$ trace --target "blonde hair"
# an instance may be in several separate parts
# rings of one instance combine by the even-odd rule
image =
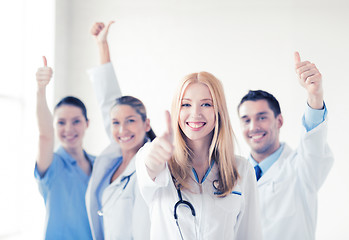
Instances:
[[[175,147],[173,156],[168,163],[172,175],[175,180],[175,184],[184,188],[190,189],[188,181],[192,167],[191,161],[192,151],[186,143],[184,134],[179,125],[179,116],[185,89],[192,83],[203,83],[208,87],[212,96],[214,111],[216,120],[212,140],[209,149],[209,165],[214,160],[218,166],[218,185],[219,197],[224,197],[231,193],[239,177],[239,176],[236,166],[234,150],[234,134],[231,125],[226,103],[223,87],[220,81],[214,76],[207,72],[191,73],[183,78],[179,85],[179,86],[173,99],[171,113],[174,132],[174,145]]]

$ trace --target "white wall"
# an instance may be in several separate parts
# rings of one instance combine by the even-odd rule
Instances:
[[[233,123],[238,139],[242,154],[247,154],[248,150],[240,134],[239,124],[236,114],[236,105],[248,89],[264,89],[274,94],[280,101],[285,121],[281,135],[282,140],[295,147],[298,142],[302,115],[306,100],[305,92],[299,85],[294,71],[293,54],[294,50],[299,50],[302,58],[315,62],[324,76],[325,99],[329,112],[330,123],[328,139],[336,158],[335,164],[319,195],[319,205],[317,239],[344,239],[349,233],[347,222],[349,215],[349,187],[349,176],[345,171],[349,166],[344,150],[348,145],[346,139],[349,132],[346,124],[349,114],[346,97],[348,85],[347,71],[349,60],[349,35],[348,31],[349,15],[349,3],[339,0],[307,1],[293,0],[283,1],[269,0],[265,1],[253,0],[248,1],[200,0],[113,0],[74,0],[61,0],[57,2],[56,17],[56,37],[55,78],[56,100],[67,94],[77,95],[87,104],[91,123],[85,143],[86,149],[95,154],[99,153],[107,143],[93,92],[85,70],[98,64],[97,51],[94,40],[88,33],[93,22],[114,20],[117,22],[111,27],[109,39],[112,58],[123,93],[133,95],[143,100],[147,107],[152,125],[157,134],[161,134],[164,127],[163,111],[169,108],[174,88],[180,78],[189,73],[197,71],[208,71],[220,78],[224,85]]]

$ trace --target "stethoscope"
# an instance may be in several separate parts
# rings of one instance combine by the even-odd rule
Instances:
[[[189,201],[183,200],[180,188],[180,185],[176,187],[179,200],[175,203],[174,208],[174,218],[180,234],[181,239],[184,240],[182,232],[178,222],[178,217],[177,210],[180,205],[184,205],[190,209],[191,211],[191,213],[195,220],[194,225],[195,223],[195,230],[196,238],[194,239],[198,239],[197,232],[196,216],[196,212],[194,207]],[[213,193],[216,195],[221,193],[218,188],[218,180],[214,180],[212,183],[213,187],[216,191]],[[232,191],[232,195],[233,194],[241,195],[241,192],[236,191]],[[173,179],[174,182],[177,180]]]
[[[97,213],[99,216],[103,216],[104,214],[103,208],[104,208],[111,199],[114,194],[118,189],[119,188],[115,188],[112,194],[111,193],[108,199],[107,199],[101,208],[101,209],[97,211]],[[130,179],[132,176],[136,171],[133,171],[130,175],[126,176],[123,177],[120,181],[120,186],[125,180],[125,184],[123,188],[122,187],[122,191],[123,189],[124,191],[130,181]],[[114,201],[114,202],[118,200],[121,196],[123,194],[120,194]]]
[[[183,200],[180,188],[180,187],[181,186],[176,184],[177,180],[172,176],[172,179],[175,186],[176,186],[178,198],[179,198],[179,201],[177,201],[174,207],[174,216],[175,220],[180,232],[181,233],[178,222],[178,218],[177,211],[178,206],[182,204],[182,205],[186,205],[191,211],[193,217],[195,218],[196,216],[195,208],[193,206],[190,202]],[[213,182],[213,187],[217,190],[218,190],[216,186],[215,187],[215,182],[219,182],[216,180],[214,181]],[[211,168],[213,167],[214,161],[212,161],[210,169]],[[182,234],[181,235],[182,237]],[[183,237],[182,238],[183,240]]]
[[[196,214],[195,209],[193,206],[189,201],[183,200],[180,188],[180,186],[177,187],[177,194],[179,199],[180,200],[176,202],[174,206],[174,218],[180,234],[182,240],[184,240],[181,229],[178,222],[177,208],[181,205],[183,205],[187,207],[191,210],[191,213],[195,220],[194,222],[195,228],[196,239],[195,237],[196,240],[197,238]]]

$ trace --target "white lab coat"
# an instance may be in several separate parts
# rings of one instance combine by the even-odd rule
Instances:
[[[197,184],[193,173],[191,183],[192,191],[182,190],[183,200],[189,201],[194,207],[196,212],[196,218],[193,217],[189,208],[183,206],[178,209],[179,224],[183,235],[183,239],[188,240],[203,239],[226,239],[253,240],[262,239],[258,201],[258,195],[253,167],[245,159],[237,157],[237,164],[238,171],[241,177],[233,191],[242,193],[240,195],[231,193],[228,197],[220,198],[213,193],[217,190],[213,187],[213,181],[217,179],[218,171],[217,164],[214,164],[211,170],[202,184]],[[147,144],[136,154],[136,165],[141,193],[149,206],[151,221],[151,239],[155,240],[172,239],[181,239],[179,231],[174,218],[174,207],[179,198],[168,169],[167,167],[160,173],[154,181],[149,177],[144,161],[145,152],[149,150],[149,144]]]
[[[311,240],[315,239],[315,233],[317,213],[317,193],[327,176],[330,170],[334,160],[326,140],[327,130],[327,120],[307,133],[305,128],[299,146],[295,152],[285,144],[283,151],[279,158],[259,180],[257,184],[258,186],[261,211],[263,236],[265,240]]]
[[[110,123],[110,109],[116,98],[121,96],[120,88],[116,79],[113,67],[111,63],[107,63],[89,71],[90,77],[93,83],[99,105],[101,109],[105,125],[106,131],[112,143],[96,158],[91,177],[86,194],[86,205],[92,233],[94,239],[116,239],[120,240],[143,239],[149,239],[150,233],[150,222],[148,208],[141,195],[137,183],[137,173],[132,175],[125,189],[124,188],[126,181],[121,181],[125,176],[129,176],[135,169],[135,158],[132,159],[122,174],[111,184],[105,189],[103,193],[101,206],[99,205],[96,192],[103,178],[108,170],[115,166],[117,159],[122,155],[120,147],[111,136]],[[103,217],[97,214],[98,209],[103,211]],[[100,218],[103,218],[103,225],[101,223]]]

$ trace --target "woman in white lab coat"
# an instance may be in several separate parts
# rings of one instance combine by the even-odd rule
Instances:
[[[125,96],[121,97],[120,91],[110,59],[108,45],[106,40],[109,27],[111,22],[106,28],[103,23],[95,23],[92,29],[92,33],[96,38],[99,47],[102,65],[89,71],[103,116],[106,130],[112,143],[96,158],[94,168],[86,194],[86,205],[92,233],[94,239],[149,239],[150,223],[148,209],[140,193],[136,183],[137,175],[135,169],[135,155],[145,142],[152,140],[155,136],[150,126],[149,120],[146,115],[146,111],[142,102],[136,98],[129,96]]]
[[[223,88],[219,80],[209,73],[205,72],[189,74],[181,82],[172,103],[172,119],[167,112],[167,131],[151,143],[147,143],[138,153],[136,159],[136,166],[141,193],[149,206],[151,222],[151,239],[233,239],[250,240],[261,239],[261,228],[255,175],[251,165],[244,159],[235,155],[233,140],[234,136],[227,109]]]

